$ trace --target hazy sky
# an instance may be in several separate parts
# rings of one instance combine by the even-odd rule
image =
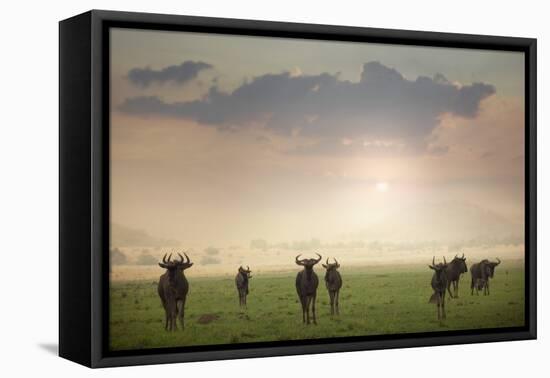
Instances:
[[[158,236],[198,245],[245,243],[260,237],[274,242],[319,238],[328,241],[346,237],[384,222],[390,227],[400,212],[438,208],[452,218],[458,204],[464,204],[460,217],[473,206],[521,226],[523,216],[524,140],[524,58],[522,53],[286,39],[113,29],[111,33],[111,139],[112,143],[111,220]]]

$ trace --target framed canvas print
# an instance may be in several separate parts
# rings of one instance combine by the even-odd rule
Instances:
[[[91,367],[191,361],[529,339],[536,338],[536,40],[532,39],[99,11],[92,11],[60,22],[60,356]]]

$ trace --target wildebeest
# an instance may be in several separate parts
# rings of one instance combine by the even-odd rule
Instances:
[[[482,278],[477,278],[474,286],[475,286],[476,291],[477,295],[479,295],[479,291],[483,290],[485,286],[486,282],[487,281]]]
[[[448,265],[446,272],[448,282],[447,283],[447,287],[449,294],[451,298],[458,298],[458,290],[459,282],[461,274],[465,273],[468,271],[466,263],[466,259],[462,253],[462,257],[455,256],[451,262]],[[452,284],[454,293],[450,292],[451,284]]]
[[[445,296],[447,288],[447,269],[448,265],[444,257],[444,263],[435,264],[435,256],[432,261],[432,265],[428,265],[430,269],[435,271],[432,277],[431,284],[434,291],[428,303],[433,303],[437,304],[437,308],[438,320],[444,319],[446,318],[445,305]]]
[[[184,270],[190,268],[193,264],[185,252],[186,262],[179,252],[180,261],[171,261],[171,253],[166,260],[166,253],[159,266],[167,270],[160,278],[158,288],[158,293],[161,299],[165,312],[166,319],[165,326],[165,330],[172,331],[177,329],[176,319],[179,317],[182,329],[184,328],[184,307],[189,288],[188,282],[184,274]]]
[[[252,277],[250,268],[247,265],[247,269],[244,269],[241,265],[235,278],[235,281],[239,297],[239,304],[241,307],[246,306],[246,302],[247,296],[249,292],[248,285],[249,287],[249,279]]]
[[[331,310],[331,315],[335,314],[339,315],[339,291],[342,286],[342,279],[340,274],[337,270],[340,266],[336,259],[334,257],[334,263],[330,264],[328,257],[326,263],[321,265],[326,269],[325,279],[325,283],[329,294]]]
[[[302,307],[303,323],[310,324],[310,315],[309,310],[311,304],[313,323],[316,324],[316,315],[315,310],[316,292],[318,285],[318,278],[316,274],[313,270],[313,266],[319,262],[322,258],[317,252],[318,259],[312,258],[299,260],[300,255],[296,256],[295,263],[305,268],[296,275],[296,288]]]
[[[484,295],[489,295],[489,279],[494,277],[494,273],[495,267],[499,265],[501,262],[499,258],[496,258],[497,262],[492,262],[486,259],[485,259],[478,263],[474,264],[470,267],[471,277],[471,295],[473,295],[474,287],[478,295],[478,291],[482,289],[478,287],[478,280],[482,280],[483,283]]]

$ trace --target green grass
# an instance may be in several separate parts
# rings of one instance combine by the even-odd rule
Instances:
[[[111,283],[110,345],[112,350],[122,350],[197,345],[220,344],[386,334],[522,326],[524,322],[524,271],[521,265],[502,264],[496,271],[494,279],[490,282],[491,296],[470,296],[469,273],[462,277],[458,299],[447,299],[447,319],[441,323],[437,319],[435,305],[427,303],[433,291],[430,286],[431,270],[414,267],[383,267],[341,270],[344,282],[340,295],[340,316],[331,318],[327,291],[322,280],[324,273],[323,269],[316,269],[320,282],[317,298],[317,325],[303,326],[301,311],[294,285],[295,273],[257,275],[251,279],[247,310],[238,308],[238,299],[233,277],[189,278],[190,288],[185,309],[186,330],[173,332],[164,332],[164,312],[157,293],[157,282],[147,281]],[[216,315],[216,319],[206,324],[197,322],[202,315]]]

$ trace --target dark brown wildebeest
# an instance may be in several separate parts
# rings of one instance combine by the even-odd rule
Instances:
[[[435,264],[435,256],[432,261],[432,265],[428,265],[430,269],[435,271],[432,277],[431,284],[434,291],[428,303],[433,303],[437,304],[437,308],[438,320],[444,319],[446,318],[445,305],[445,296],[447,288],[447,269],[448,265],[444,257],[444,263]]]
[[[295,263],[305,268],[297,274],[296,281],[296,288],[302,307],[303,323],[310,324],[310,317],[309,310],[311,304],[313,323],[316,324],[316,315],[315,310],[316,292],[318,285],[318,278],[316,274],[313,270],[313,266],[319,262],[322,258],[317,252],[318,259],[305,259],[299,260],[300,255],[296,256]]]
[[[179,252],[180,261],[171,261],[171,253],[167,260],[165,254],[159,266],[167,270],[160,278],[158,288],[158,293],[161,299],[165,312],[166,319],[165,326],[165,330],[170,331],[177,330],[176,320],[179,317],[182,329],[184,328],[184,309],[187,293],[188,295],[189,285],[183,271],[189,268],[193,265],[185,252],[184,255],[188,261],[184,261],[184,257]]]
[[[331,315],[339,315],[339,291],[342,286],[342,279],[340,274],[337,270],[340,266],[336,259],[334,257],[334,263],[330,265],[328,257],[326,263],[321,265],[326,269],[325,279],[325,283],[329,294],[331,310]]]
[[[482,278],[477,278],[475,283],[475,287],[477,295],[479,295],[479,291],[483,290],[485,286],[486,282],[487,281]]]
[[[448,282],[447,283],[448,286],[447,289],[451,298],[458,298],[458,292],[459,282],[461,274],[466,273],[468,270],[466,263],[466,259],[462,253],[462,257],[455,256],[451,262],[448,265],[446,273]],[[452,283],[454,293],[452,293],[450,289]]]
[[[499,265],[501,262],[499,258],[496,258],[497,262],[490,262],[489,260],[485,259],[478,263],[474,264],[470,267],[471,277],[471,295],[473,295],[474,288],[476,289],[476,293],[479,294],[479,279],[483,283],[484,295],[489,295],[489,279],[494,277],[494,273],[495,267]]]
[[[252,278],[250,269],[247,265],[247,269],[244,269],[241,265],[235,278],[235,281],[238,292],[239,298],[239,304],[241,307],[246,306],[246,301],[249,291],[248,287],[249,283],[249,279]]]

